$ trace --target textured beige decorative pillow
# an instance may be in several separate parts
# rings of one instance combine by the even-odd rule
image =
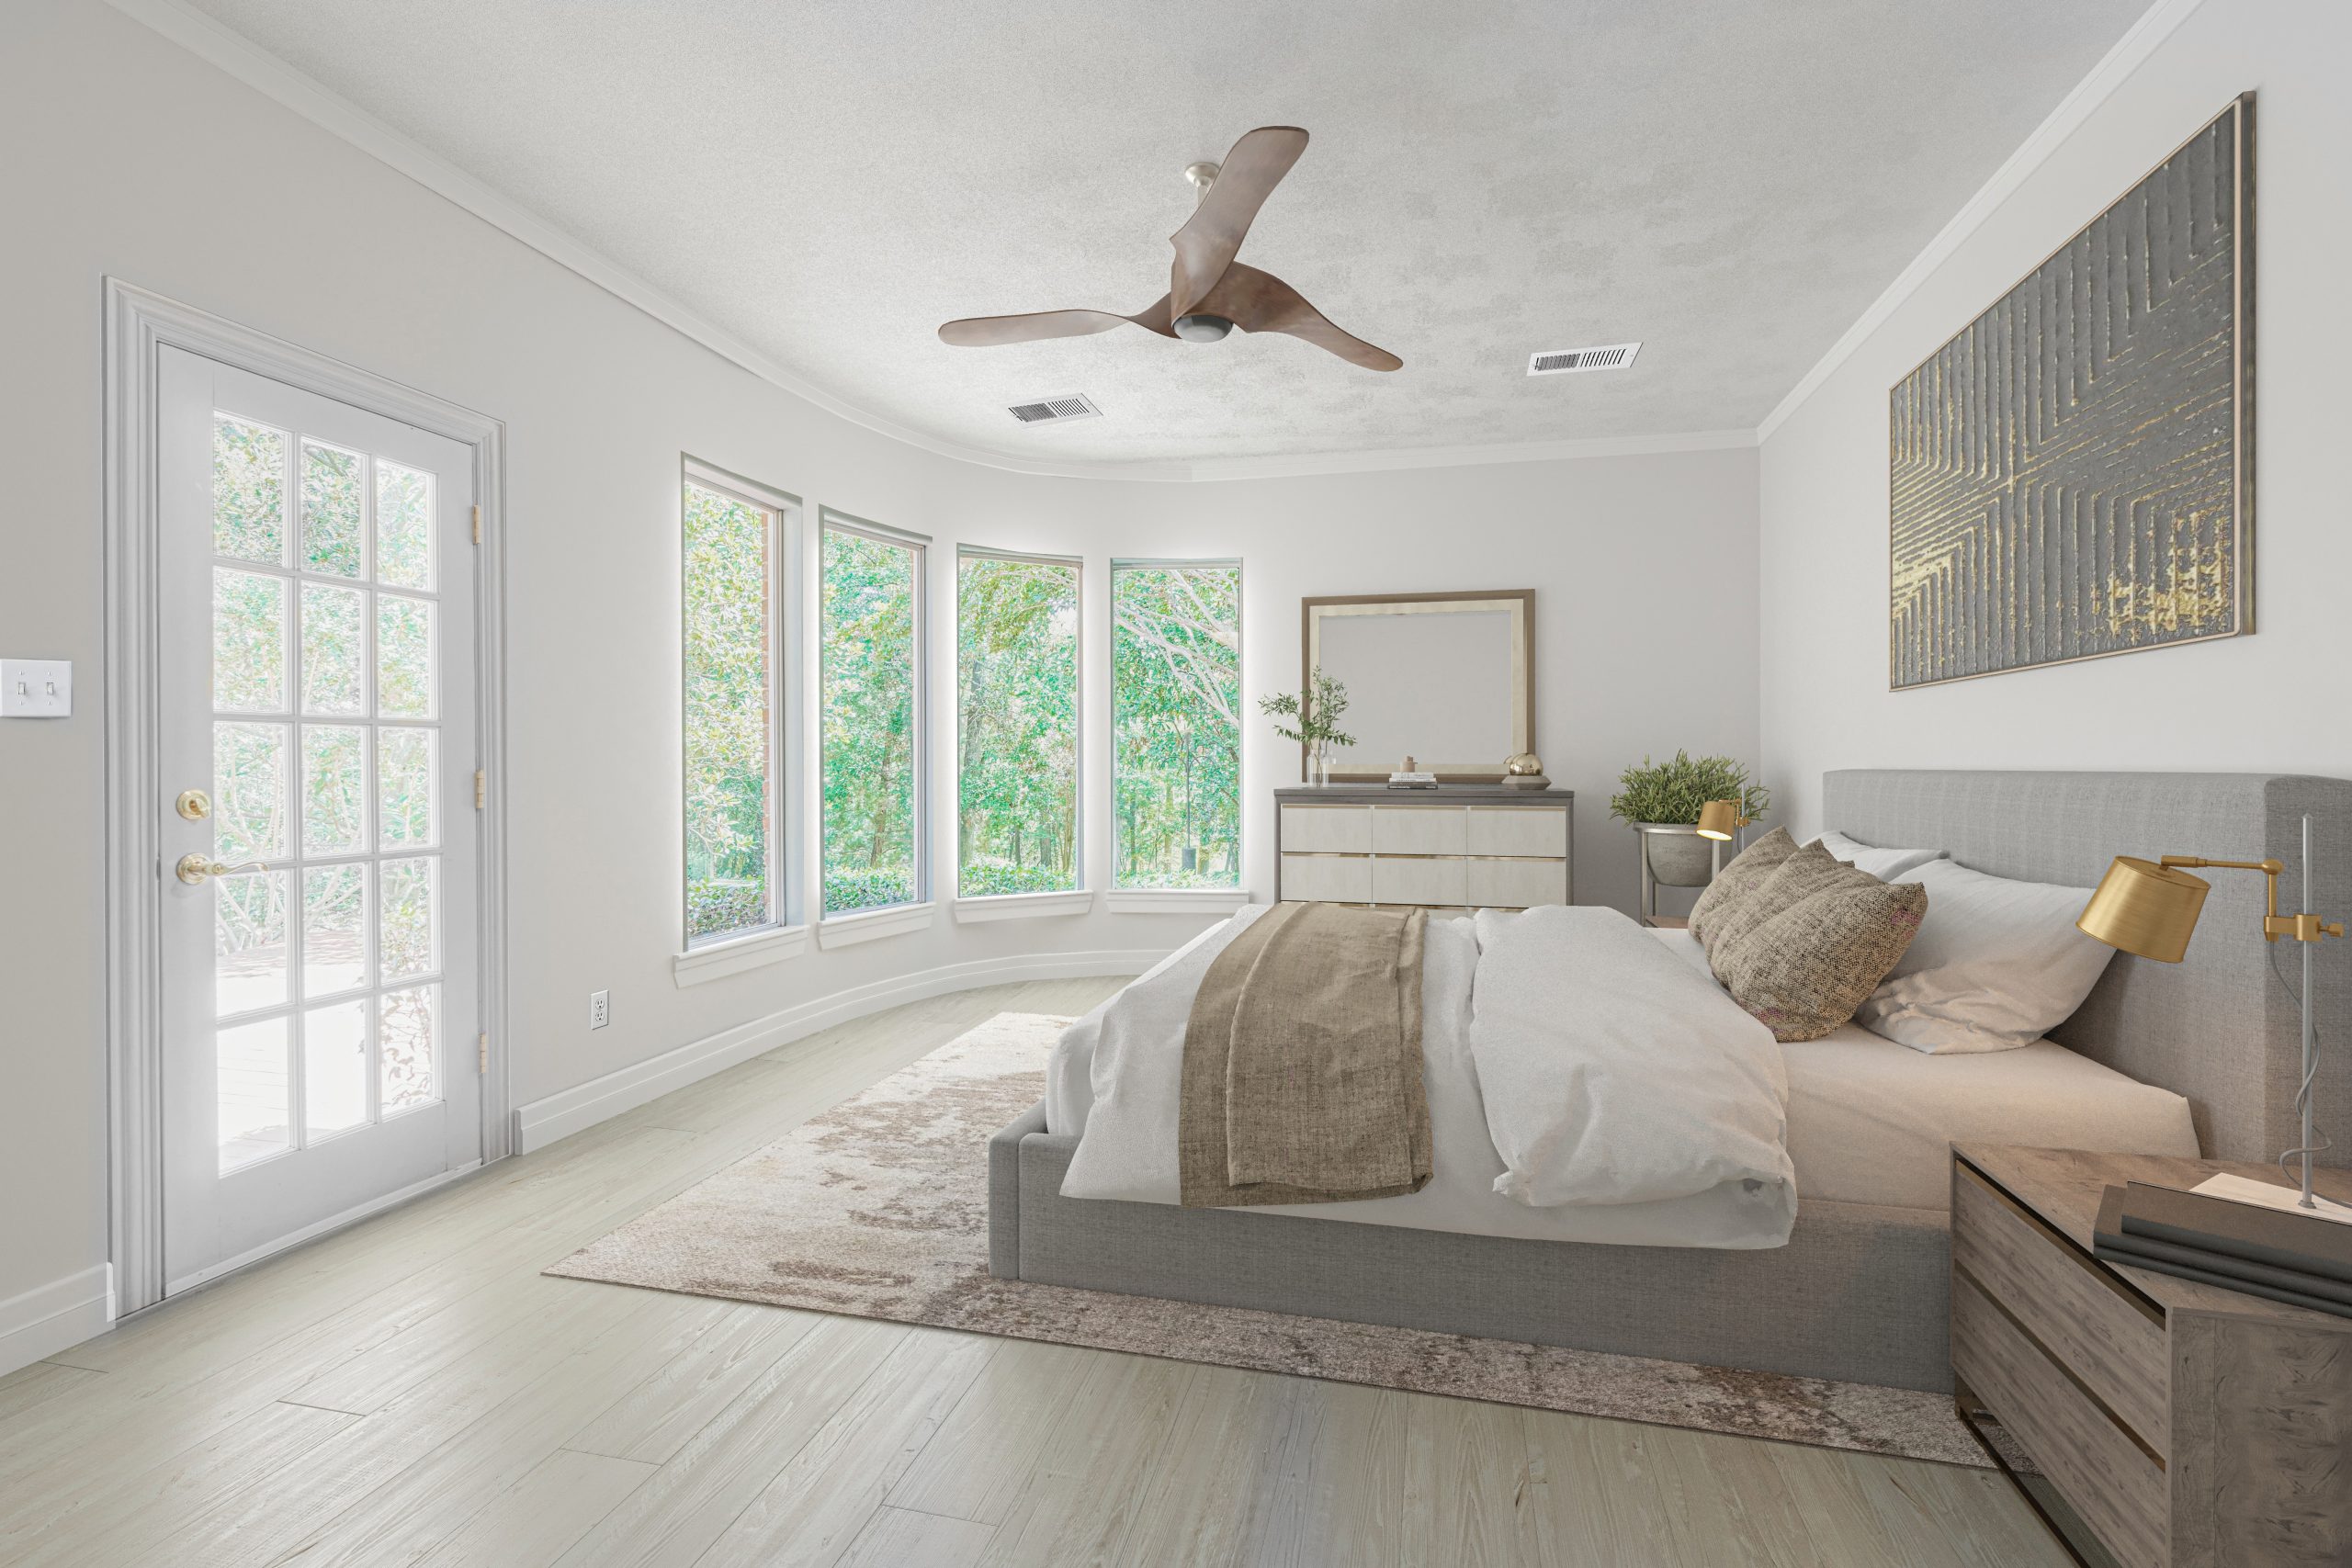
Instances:
[[[1702,891],[1690,916],[1688,928],[1712,955],[1718,940],[1718,931],[1736,922],[1733,912],[1749,901],[1753,895],[1798,849],[1786,829],[1776,827],[1736,856]]]
[[[1713,973],[1742,1008],[1772,1029],[1776,1039],[1784,1043],[1819,1039],[1849,1021],[1908,949],[1928,909],[1928,889],[1915,883],[1890,885],[1837,861],[1816,843],[1804,846],[1757,889],[1756,902],[1766,913],[1709,953]]]

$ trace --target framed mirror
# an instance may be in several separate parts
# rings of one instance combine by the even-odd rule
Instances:
[[[1532,589],[1425,594],[1352,595],[1303,598],[1303,691],[1317,666],[1344,685],[1350,701],[1339,727],[1354,737],[1354,746],[1333,753],[1333,782],[1383,782],[1411,755],[1419,768],[1453,784],[1499,781],[1508,757],[1535,750],[1532,690]]]

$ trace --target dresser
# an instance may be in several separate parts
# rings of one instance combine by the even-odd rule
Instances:
[[[2001,1460],[1996,1427],[2024,1450],[2065,1506],[2049,1509],[2029,1488],[2028,1498],[2051,1522],[2087,1528],[2120,1568],[2337,1568],[2352,1560],[2352,1488],[2342,1470],[2352,1443],[2352,1320],[2093,1258],[2092,1236],[2103,1188],[2133,1180],[2185,1188],[2222,1170],[2276,1181],[2277,1172],[2253,1164],[1963,1144],[1953,1149],[1951,1354],[1960,1413]],[[2322,1171],[2319,1186],[2338,1199],[2352,1199],[2352,1173]]]
[[[1438,908],[1520,908],[1572,901],[1572,790],[1521,791],[1496,785],[1456,785],[1426,792],[1344,785],[1276,789],[1276,899]]]

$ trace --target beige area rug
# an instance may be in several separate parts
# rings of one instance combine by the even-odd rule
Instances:
[[[1985,1461],[1943,1395],[997,1280],[986,1269],[987,1138],[1043,1097],[1045,1060],[1066,1019],[1003,1013],[548,1269],[549,1274],[1717,1432],[1979,1466]]]

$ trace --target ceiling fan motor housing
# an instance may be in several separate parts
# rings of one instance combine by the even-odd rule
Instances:
[[[1172,323],[1173,330],[1179,337],[1190,342],[1211,343],[1220,341],[1227,335],[1234,324],[1227,318],[1203,312],[1193,312],[1178,318]]]

